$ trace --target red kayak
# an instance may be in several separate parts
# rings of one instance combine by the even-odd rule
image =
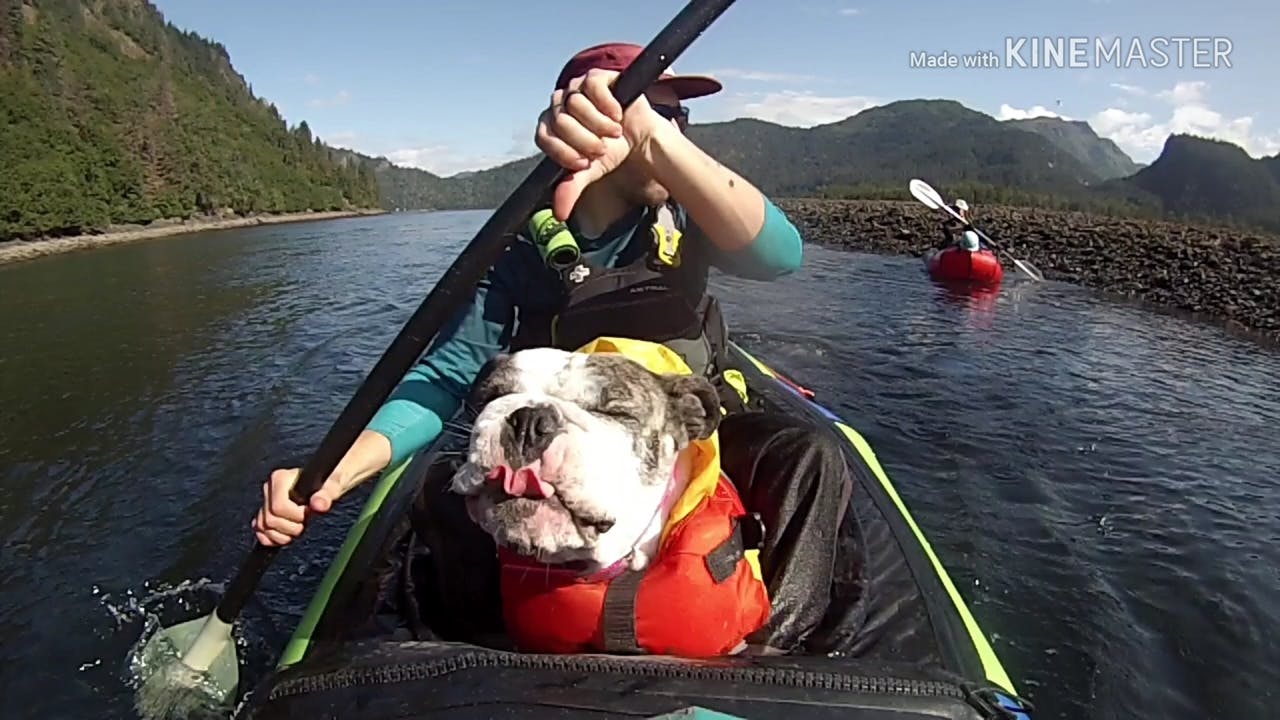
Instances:
[[[970,251],[957,247],[949,247],[929,257],[926,262],[930,277],[937,281],[968,282],[993,285],[1002,282],[1003,270],[1000,261],[994,253],[986,249]]]

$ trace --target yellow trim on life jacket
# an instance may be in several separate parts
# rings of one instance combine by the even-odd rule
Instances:
[[[692,441],[690,445],[692,452],[690,478],[685,491],[676,502],[664,528],[660,543],[664,543],[670,530],[713,494],[721,473],[718,436],[716,431],[708,439]],[[635,361],[655,374],[692,374],[691,370],[681,357],[665,345],[648,341],[617,337],[600,337],[575,351],[581,353],[616,353]],[[751,549],[744,552],[757,580],[763,579],[759,563],[759,550]]]
[[[749,398],[747,384],[745,377],[739,370],[733,369],[723,371],[722,376],[727,384],[734,388],[744,404],[749,404]]]

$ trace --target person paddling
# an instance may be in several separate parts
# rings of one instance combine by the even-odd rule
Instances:
[[[643,49],[636,44],[606,43],[577,52],[561,69],[548,107],[539,114],[534,138],[539,149],[570,172],[555,190],[550,206],[536,212],[518,239],[489,272],[470,304],[448,323],[304,508],[287,497],[299,471],[293,468],[275,470],[264,485],[264,502],[252,525],[261,544],[284,545],[300,534],[307,515],[328,512],[339,497],[431,444],[458,409],[483,366],[499,353],[543,345],[575,350],[598,337],[612,335],[665,343],[695,371],[729,386],[732,368],[726,367],[726,331],[715,299],[706,293],[710,267],[747,279],[771,281],[799,268],[802,239],[787,215],[744,178],[715,160],[685,136],[690,111],[681,101],[717,93],[723,86],[711,77],[665,73],[624,113],[609,86]],[[829,434],[791,415],[755,411],[729,413],[718,429],[724,470],[738,488],[747,509],[761,514],[766,531],[759,558],[774,610],[773,619],[749,641],[783,653],[800,648],[820,626],[832,593],[837,529],[842,525],[853,482],[841,451]],[[452,606],[465,616],[492,604],[480,589],[496,592],[496,562],[482,551],[474,564],[461,563],[460,575],[440,578]],[[468,522],[461,496],[447,492],[448,473],[429,475],[417,503],[437,538]],[[724,393],[727,407],[742,388]],[[441,540],[455,549],[466,542]]]
[[[979,251],[982,247],[980,240],[971,223],[970,206],[964,199],[958,198],[951,207],[963,218],[963,223],[957,221],[952,217],[948,217],[942,221],[943,238],[937,246],[939,250],[954,246],[972,252]],[[955,232],[958,227],[964,229],[957,239]]]

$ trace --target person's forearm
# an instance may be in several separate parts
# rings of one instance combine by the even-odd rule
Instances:
[[[457,410],[464,387],[459,387],[442,375],[436,363],[425,359],[413,368],[371,420],[366,429],[381,434],[389,442],[388,463],[396,464],[411,456],[435,440],[443,430],[444,419],[452,416]]]
[[[643,155],[653,177],[669,191],[673,199],[685,208],[689,216],[716,246],[725,251],[735,251],[750,245],[760,232],[765,220],[765,200],[763,194],[749,182],[705,153],[674,126],[663,124],[650,138]]]
[[[335,468],[333,473],[339,480],[343,494],[384,470],[390,462],[392,455],[391,443],[386,436],[371,430],[364,430]]]

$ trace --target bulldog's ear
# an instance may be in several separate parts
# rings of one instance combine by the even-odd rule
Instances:
[[[709,438],[716,430],[722,417],[718,393],[710,381],[703,376],[687,375],[662,375],[660,379],[666,391],[671,417],[682,423],[690,440]]]
[[[501,384],[509,381],[510,353],[499,353],[488,360],[477,373],[470,387],[465,401],[469,407],[478,410],[501,393]]]

